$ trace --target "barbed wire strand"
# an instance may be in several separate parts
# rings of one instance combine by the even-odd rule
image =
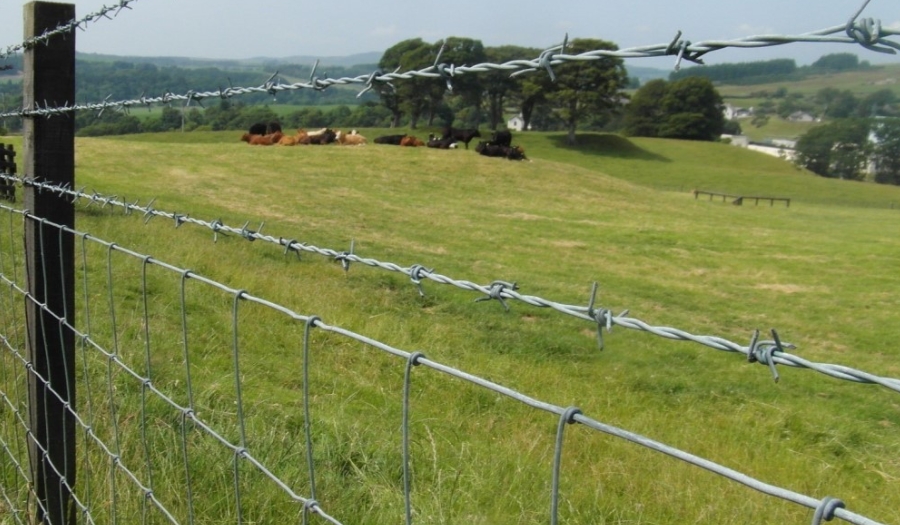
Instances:
[[[562,426],[576,423],[701,468],[759,492],[815,511],[815,519],[830,520],[835,517],[857,525],[881,525],[877,521],[845,509],[843,502],[831,497],[818,499],[762,481],[720,464],[629,431],[602,422],[585,415],[576,407],[562,407],[531,397],[516,390],[427,358],[420,352],[408,352],[355,332],[325,323],[318,316],[309,316],[198,274],[79,231],[1,204],[0,209],[64,233],[105,248],[108,254],[118,253],[147,265],[156,266],[180,277],[201,283],[230,295],[234,300],[257,304],[283,314],[293,321],[350,339],[404,360],[407,371],[403,390],[404,410],[402,419],[405,448],[409,434],[409,372],[412,365],[428,368],[497,393],[529,407],[555,415],[560,422],[553,465],[554,479],[551,497],[551,523],[556,523],[558,476],[563,435]],[[106,349],[90,334],[83,332],[42,304],[36,304],[108,362],[132,378],[233,453],[236,457],[249,462],[306,510],[335,525],[342,525],[339,521],[323,511],[315,500],[298,495],[287,483],[280,479],[245,447],[245,436],[240,436],[239,443],[232,443],[194,411],[193,407],[181,405],[156,387],[150,376],[146,376],[128,366],[114,350]],[[119,450],[112,450],[72,406],[66,405],[78,424],[108,456],[114,469],[120,471],[173,523],[177,521],[136,473],[127,466]],[[3,336],[3,347],[55,397],[63,399],[50,385],[49,380],[36,373],[25,356]],[[3,272],[0,281],[29,301],[37,303],[31,295]],[[9,402],[5,392],[0,392],[0,396],[13,411],[20,425],[29,428],[18,408]],[[73,487],[66,486],[72,491],[74,503],[85,514],[89,514],[90,507],[78,498]],[[20,474],[26,472],[24,467],[11,458]],[[404,490],[408,499],[410,487],[404,482]],[[236,380],[240,380],[235,361]],[[304,396],[309,396],[308,390],[304,389]],[[231,324],[238,322],[234,316]]]
[[[717,350],[744,355],[750,363],[759,363],[768,367],[775,381],[779,380],[776,364],[812,370],[833,378],[866,384],[877,384],[900,394],[900,379],[880,376],[842,365],[815,362],[787,352],[797,347],[789,343],[782,342],[775,330],[771,330],[772,340],[760,340],[758,330],[752,334],[748,346],[717,336],[693,334],[676,328],[652,325],[639,319],[627,316],[628,310],[616,315],[610,309],[594,306],[598,286],[594,283],[588,306],[572,305],[519,293],[517,283],[499,280],[483,285],[442,275],[419,264],[405,267],[395,263],[361,257],[353,252],[352,244],[349,252],[319,247],[287,238],[261,234],[264,223],[255,229],[249,229],[249,221],[241,227],[228,226],[219,220],[208,221],[195,218],[190,215],[154,209],[152,200],[147,204],[130,203],[115,196],[107,196],[50,184],[15,174],[0,174],[0,180],[19,183],[70,198],[74,201],[87,201],[87,205],[100,204],[101,208],[108,206],[123,208],[126,215],[141,214],[145,223],[157,216],[174,222],[176,228],[184,224],[198,225],[213,231],[214,243],[220,235],[232,234],[250,241],[259,240],[284,247],[284,254],[309,252],[340,262],[347,271],[351,262],[406,275],[417,286],[419,293],[424,295],[421,284],[423,279],[482,294],[476,301],[496,300],[509,310],[506,300],[518,301],[535,307],[546,308],[596,324],[599,348],[603,348],[603,329],[609,332],[616,326],[649,333],[668,339],[693,342]]]
[[[71,21],[65,24],[60,24],[54,29],[45,31],[41,35],[34,37],[28,39],[19,44],[7,46],[4,50],[0,50],[0,60],[4,60],[17,53],[36,46],[48,43],[52,38],[62,35],[66,35],[77,29],[86,30],[88,24],[105,18],[110,19],[116,18],[123,9],[133,9],[128,5],[138,0],[120,0],[117,4],[110,6],[105,5],[100,9],[85,16],[80,19]]]
[[[554,79],[553,67],[567,62],[599,60],[603,58],[646,58],[676,56],[674,69],[679,70],[682,60],[702,64],[702,56],[726,48],[756,48],[798,43],[833,43],[859,45],[876,52],[894,54],[900,49],[900,44],[888,38],[900,34],[900,30],[884,27],[880,20],[869,18],[858,20],[867,2],[846,23],[798,35],[756,35],[734,40],[709,40],[695,43],[682,39],[680,30],[671,42],[613,50],[593,50],[573,55],[565,54],[568,35],[562,44],[544,50],[537,58],[514,60],[498,64],[487,62],[470,66],[441,63],[437,63],[420,70],[400,71],[400,67],[389,73],[379,70],[355,77],[325,78],[316,77],[314,67],[309,81],[286,84],[276,79],[277,72],[261,85],[256,87],[231,87],[210,91],[189,91],[183,94],[167,93],[161,96],[124,100],[77,104],[67,101],[62,107],[36,103],[34,107],[0,114],[0,118],[19,117],[50,117],[80,111],[97,111],[101,114],[108,109],[127,111],[133,108],[182,102],[187,106],[194,102],[202,103],[205,99],[226,99],[236,96],[257,93],[276,95],[280,92],[306,89],[323,90],[336,85],[365,84],[361,95],[381,85],[393,88],[391,81],[418,78],[444,79],[452,92],[452,79],[460,75],[496,71],[509,71],[513,76],[538,71],[545,71]]]

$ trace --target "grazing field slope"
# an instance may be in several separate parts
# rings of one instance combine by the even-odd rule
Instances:
[[[472,151],[382,146],[250,147],[235,134],[218,132],[77,139],[77,185],[105,194],[206,220],[258,229],[273,236],[354,253],[407,267],[418,263],[441,274],[486,285],[496,280],[516,282],[521,293],[586,307],[594,281],[600,285],[596,304],[649,323],[748,344],[755,329],[797,345],[793,352],[813,362],[842,364],[883,376],[900,377],[900,271],[900,188],[822,179],[777,159],[721,144],[583,134],[575,147],[565,146],[563,134],[517,134],[512,142],[524,146],[529,162],[481,157]],[[814,497],[839,496],[849,509],[884,523],[900,523],[900,394],[879,386],[843,381],[809,370],[778,366],[780,379],[742,355],[619,327],[604,335],[605,349],[597,348],[597,325],[522,303],[474,302],[480,295],[423,279],[424,298],[406,276],[357,263],[348,268],[319,256],[286,254],[279,246],[214,234],[207,228],[124,215],[121,210],[79,204],[77,228],[407,351],[423,351],[427,357],[560,406],[578,406],[584,414],[725,465],[755,478]],[[433,372],[416,369],[412,389],[413,509],[416,523],[547,523],[557,418]],[[344,523],[397,523],[404,514],[399,429],[405,363],[369,347],[314,332],[310,383],[320,505]],[[566,429],[561,476],[560,523],[804,523],[813,511],[759,493],[695,467],[578,425]],[[302,432],[301,326],[258,314],[241,339],[252,450],[257,450],[303,491],[305,471]],[[231,315],[228,299],[198,298],[190,322],[210,325],[196,332],[206,360],[195,381],[204,404],[225,395],[230,379],[230,334],[217,332],[217,319]],[[242,503],[249,517],[271,524],[297,510],[279,496],[249,498]],[[691,190],[791,198],[791,206],[697,200]],[[208,469],[226,471],[216,479],[228,494],[230,455],[211,453]],[[181,326],[154,324],[156,341],[180,341]],[[156,476],[177,485],[185,475],[176,463]],[[159,298],[177,296],[177,285],[159,287]],[[117,293],[135,292],[130,280],[115,286]],[[359,130],[370,139],[389,130]],[[180,361],[178,346],[172,342],[171,363]]]

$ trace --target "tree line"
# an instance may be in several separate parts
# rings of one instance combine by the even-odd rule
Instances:
[[[816,75],[868,69],[872,67],[868,61],[860,61],[857,55],[850,53],[835,53],[822,56],[809,66],[798,67],[794,59],[781,59],[689,67],[670,73],[669,80],[673,81],[695,76],[705,77],[716,83],[739,85],[747,85],[776,82],[788,82],[798,81]]]
[[[900,185],[900,118],[857,118],[837,119],[811,129],[799,139],[796,145],[796,164],[823,177],[862,181],[870,174],[875,182],[887,184]]]

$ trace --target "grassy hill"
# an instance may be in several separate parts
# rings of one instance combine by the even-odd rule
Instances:
[[[77,140],[77,185],[195,217],[254,228],[263,221],[266,234],[345,251],[405,266],[421,264],[441,274],[482,284],[498,280],[518,282],[521,293],[587,306],[593,281],[601,285],[597,304],[656,325],[723,337],[747,345],[754,329],[775,329],[807,360],[851,366],[888,377],[900,377],[900,305],[896,262],[900,249],[900,188],[822,179],[773,158],[725,145],[583,134],[577,147],[565,147],[562,133],[516,135],[532,161],[520,163],[478,156],[474,152],[385,146],[262,148],[239,143],[237,133],[178,133]],[[596,325],[513,301],[508,312],[496,301],[473,302],[480,295],[425,280],[423,298],[405,276],[354,263],[348,272],[325,258],[304,254],[301,262],[278,246],[220,236],[215,244],[208,229],[131,216],[96,205],[78,212],[77,228],[407,351],[413,351],[559,406],[578,406],[585,414],[815,498],[841,497],[849,509],[885,523],[900,522],[900,397],[883,387],[845,382],[810,371],[779,366],[781,381],[775,384],[767,367],[748,363],[744,357],[617,326],[597,350]],[[437,373],[416,369],[412,389],[413,507],[417,523],[546,523],[557,418]],[[399,427],[405,363],[368,346],[313,331],[310,384],[319,504],[344,523],[389,523],[403,515]],[[572,424],[566,431],[562,469],[560,523],[747,523],[807,522],[813,513],[620,440]],[[240,335],[250,448],[302,494],[308,492],[302,437],[302,326],[248,306]],[[234,410],[230,296],[190,288],[189,317],[197,411],[228,422]],[[97,338],[111,303],[120,311],[122,358],[140,363],[142,351],[140,266],[95,250],[87,277]],[[155,382],[183,397],[179,278],[152,275]],[[198,499],[196,512],[233,513],[231,455],[198,438],[191,441],[195,492],[220,496]],[[149,438],[164,457],[156,465],[157,494],[184,515],[178,415],[158,407]],[[268,523],[296,517],[299,508],[268,483],[246,486],[242,503],[246,518]],[[693,199],[691,189],[791,197],[791,206],[738,206]],[[141,387],[120,376],[115,384],[124,412],[139,413]],[[123,513],[140,514],[142,494],[121,493],[118,502]],[[144,449],[131,437],[122,461],[143,462]],[[108,258],[116,280],[111,292],[105,284]],[[95,487],[105,487],[107,470],[97,467]],[[134,421],[121,432],[141,433]],[[360,130],[370,138],[389,130]]]

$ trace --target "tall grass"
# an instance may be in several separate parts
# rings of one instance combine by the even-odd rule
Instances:
[[[473,153],[383,146],[250,148],[231,133],[150,135],[77,141],[77,185],[201,218],[254,228],[264,221],[264,233],[337,249],[404,265],[422,264],[442,274],[486,284],[496,279],[518,282],[522,292],[573,304],[587,304],[592,281],[600,282],[599,305],[657,324],[749,343],[752,330],[775,328],[809,360],[844,364],[882,375],[900,377],[896,258],[900,250],[896,188],[820,179],[780,161],[727,146],[585,134],[570,148],[558,134],[517,134],[532,161],[519,163],[481,157]],[[813,497],[838,496],[854,511],[886,523],[900,522],[900,446],[896,438],[900,407],[897,395],[879,387],[841,382],[807,370],[783,369],[776,385],[767,368],[697,345],[618,328],[605,336],[605,351],[596,347],[596,326],[515,302],[508,313],[496,301],[475,303],[471,293],[424,280],[424,298],[406,277],[354,264],[346,274],[339,264],[308,254],[300,261],[277,247],[221,235],[215,244],[210,231],[93,207],[78,213],[77,228],[348,329],[484,377],[560,406],[578,405],[586,414]],[[413,501],[416,523],[546,523],[549,510],[550,469],[557,418],[433,372],[415,369],[412,404]],[[357,342],[313,331],[310,384],[318,498],[325,510],[347,523],[396,523],[404,515],[399,431],[404,363]],[[576,425],[566,430],[560,514],[562,523],[688,523],[803,522],[812,511],[759,495],[716,476]],[[239,326],[240,362],[249,448],[301,493],[309,489],[303,445],[301,326],[263,309],[242,305]],[[142,440],[149,440],[156,486],[180,517],[186,516],[182,443],[187,439],[200,523],[236,520],[231,455],[157,400],[141,404],[141,386],[115,373],[116,415],[96,409],[98,433],[113,441],[112,420],[118,417],[127,462],[146,465]],[[232,296],[191,282],[186,299],[197,408],[233,439],[236,429],[231,329]],[[110,308],[116,309],[123,359],[143,371],[140,263],[115,256],[112,302],[105,281],[108,253],[89,253],[93,332],[111,346]],[[183,401],[185,390],[178,277],[154,270],[149,277],[154,381]],[[264,479],[241,468],[244,521],[268,522],[297,518],[299,510]],[[693,199],[690,189],[791,197],[792,206],[736,206]],[[108,461],[93,449],[89,460],[98,514],[110,518]],[[103,359],[88,364],[94,407],[110,405]],[[122,489],[118,514],[140,516],[142,497]],[[142,414],[150,421],[148,437],[140,436]],[[371,137],[385,130],[360,130]]]

